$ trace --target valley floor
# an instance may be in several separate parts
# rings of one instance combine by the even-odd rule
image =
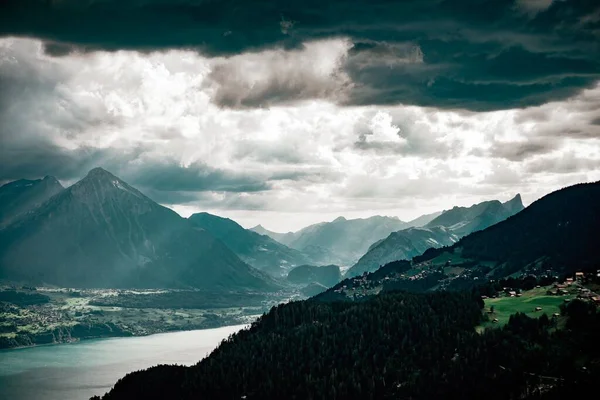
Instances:
[[[83,290],[64,288],[22,288],[16,291],[12,288],[5,287],[0,292],[6,295],[10,291],[24,297],[16,301],[0,301],[0,349],[72,342],[86,339],[110,337],[141,336],[165,332],[213,328],[224,326],[250,323],[272,306],[286,300],[286,294],[235,294],[237,301],[233,301],[226,295],[221,298],[217,295],[200,292],[160,290],[115,290],[105,289]]]

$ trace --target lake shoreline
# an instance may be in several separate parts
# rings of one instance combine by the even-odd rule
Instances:
[[[33,343],[29,345],[25,345],[9,347],[0,347],[0,353],[10,351],[26,349],[39,347],[56,346],[81,343],[93,340],[100,340],[120,338],[137,338],[170,333],[196,331],[215,329],[232,326],[243,325],[238,321],[225,321],[221,324],[212,324],[209,326],[197,326],[180,329],[171,329],[159,330],[144,334],[134,333],[127,331],[123,331],[123,334],[92,336],[73,338],[69,340],[59,341],[47,343]]]
[[[41,345],[70,343],[99,338],[114,337],[144,336],[159,333],[205,329],[248,323],[253,321],[273,306],[289,299],[281,293],[251,297],[247,294],[232,302],[231,295],[211,298],[207,292],[163,290],[159,292],[155,290],[103,289],[74,289],[70,288],[52,289],[43,287],[14,289],[0,286],[0,294],[4,294],[4,300],[0,302],[0,349],[26,348]],[[241,300],[250,300],[246,305]]]

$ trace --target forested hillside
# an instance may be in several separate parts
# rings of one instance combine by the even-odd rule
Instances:
[[[504,328],[477,333],[475,328],[482,320],[481,301],[476,294],[440,292],[425,295],[396,292],[377,296],[367,301],[330,303],[312,300],[281,305],[262,317],[248,329],[230,337],[206,359],[193,367],[159,366],[126,376],[105,396],[104,400],[142,398],[188,399],[360,399],[404,398],[423,399],[507,399],[560,398],[567,390],[571,395],[590,387],[599,373],[600,348],[595,344],[600,328],[600,318],[593,305],[575,301],[562,311],[569,319],[564,329],[554,331],[555,322],[545,317],[533,319],[521,314],[514,315]]]

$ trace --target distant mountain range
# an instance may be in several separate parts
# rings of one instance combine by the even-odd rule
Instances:
[[[374,216],[366,219],[347,219],[340,217],[331,222],[324,222],[308,226],[299,231],[282,234],[271,232],[260,226],[251,229],[259,233],[265,234],[286,245],[302,252],[316,263],[321,264],[351,265],[366,252],[371,244],[388,236],[391,232],[405,228],[409,226],[407,222],[402,221],[394,217]]]
[[[276,276],[281,276],[294,267],[309,262],[306,256],[297,250],[288,247],[265,235],[245,229],[233,220],[206,213],[197,213],[188,218],[192,224],[207,231],[215,237],[220,240],[245,262],[254,267]]]
[[[224,244],[207,231],[196,227],[173,211],[156,203],[117,177],[100,168],[94,168],[84,178],[69,188],[59,191],[36,208],[24,214],[0,231],[0,279],[45,283],[70,287],[168,287],[175,288],[190,287],[214,290],[272,290],[280,288],[273,279],[243,262]],[[12,190],[15,196],[6,195],[2,204],[13,204],[25,191]],[[52,190],[42,190],[45,196]],[[10,187],[23,185],[14,182]]]
[[[383,265],[392,261],[405,259],[409,260],[413,257],[419,255],[429,248],[434,248],[452,245],[461,237],[472,232],[484,229],[503,220],[524,209],[519,193],[512,199],[504,204],[496,200],[483,202],[469,207],[455,207],[434,218],[422,228],[410,228],[391,233],[387,238],[373,244],[365,254],[347,271],[346,276],[350,277],[373,271]]]
[[[23,214],[32,210],[50,198],[64,189],[57,179],[51,176],[47,176],[42,179],[32,180],[23,179],[8,183],[0,187],[0,228],[6,226]]]

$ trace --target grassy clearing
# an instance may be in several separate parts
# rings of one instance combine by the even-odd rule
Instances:
[[[540,317],[544,312],[550,319],[554,313],[560,313],[559,306],[564,303],[565,299],[572,299],[576,296],[572,294],[561,296],[550,296],[545,294],[550,287],[542,287],[523,292],[521,297],[504,297],[485,299],[485,312],[489,311],[492,306],[494,307],[494,313],[488,313],[490,321],[482,326],[488,326],[497,325],[502,326],[508,322],[510,315],[520,312],[534,318]],[[536,307],[541,307],[542,311],[535,311]],[[490,322],[495,318],[499,321],[496,323]]]

